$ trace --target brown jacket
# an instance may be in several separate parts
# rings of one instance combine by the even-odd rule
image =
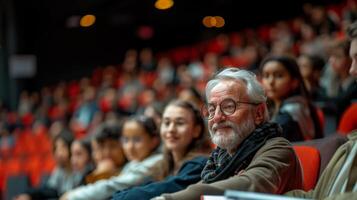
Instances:
[[[336,178],[345,162],[353,146],[357,140],[357,130],[355,132],[349,135],[349,141],[338,149],[325,169],[323,173],[319,179],[317,184],[314,189],[307,192],[300,190],[296,190],[286,193],[286,195],[290,196],[307,198],[322,199],[340,199],[338,200],[347,199],[357,199],[357,193],[355,192],[348,191],[342,194],[334,194],[333,196],[329,196],[330,191],[336,179]],[[350,172],[350,178],[352,175]],[[355,169],[357,166],[354,166]]]
[[[224,180],[208,184],[198,183],[190,186],[186,189],[172,194],[164,194],[165,199],[171,200],[179,200],[183,199],[188,200],[199,200],[201,195],[223,195],[225,190],[237,190],[268,193],[281,194],[290,190],[302,188],[302,174],[300,164],[296,155],[290,143],[285,139],[281,137],[277,137],[268,140],[264,146],[259,149],[246,169],[237,175]]]

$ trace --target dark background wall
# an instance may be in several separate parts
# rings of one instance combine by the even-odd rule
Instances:
[[[288,19],[302,14],[302,3],[309,2],[314,4],[339,3],[337,0],[333,0],[265,1],[251,0],[247,1],[229,0],[176,0],[173,8],[165,11],[159,11],[154,8],[154,0],[57,0],[53,1],[43,0],[2,0],[0,13],[1,25],[2,74],[7,72],[7,59],[10,54],[34,54],[37,58],[37,72],[35,77],[28,79],[12,80],[8,81],[6,76],[2,77],[2,83],[10,85],[3,90],[3,96],[9,96],[7,91],[11,84],[17,89],[37,89],[46,84],[51,84],[63,79],[68,80],[90,74],[94,67],[121,63],[125,51],[130,48],[141,48],[151,46],[155,52],[162,51],[178,46],[190,44],[206,39],[222,32],[236,31],[246,27],[253,28],[261,24],[268,23],[281,19]],[[73,27],[68,27],[68,22],[71,16],[79,16],[93,13],[97,18],[95,25],[87,28]],[[221,29],[207,29],[202,24],[202,18],[207,15],[219,15],[224,17],[226,21],[225,27]],[[142,26],[150,26],[154,32],[152,39],[146,40],[138,38],[137,31]]]

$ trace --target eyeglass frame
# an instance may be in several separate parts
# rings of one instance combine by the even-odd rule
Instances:
[[[235,100],[231,98],[228,98],[223,100],[218,104],[219,106],[220,112],[224,114],[225,116],[229,116],[235,113],[237,109],[238,106],[239,108],[239,104],[245,104],[257,106],[258,105],[262,103],[257,103],[241,101],[235,101]],[[213,105],[213,103],[208,103],[210,104],[203,105],[201,109],[201,113],[203,117],[209,120],[213,119],[214,118],[217,107],[217,105],[214,105],[215,107],[213,115],[210,117],[209,113],[208,108],[209,105]],[[228,114],[222,110],[222,108],[221,104],[228,100],[229,100],[233,102],[235,107],[232,113],[228,113]],[[206,116],[205,112],[206,110],[207,114]]]

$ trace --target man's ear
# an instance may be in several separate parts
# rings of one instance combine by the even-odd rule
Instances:
[[[264,120],[264,115],[266,107],[265,107],[263,103],[262,103],[258,105],[257,105],[255,109],[254,118],[255,125],[257,125],[261,124]]]

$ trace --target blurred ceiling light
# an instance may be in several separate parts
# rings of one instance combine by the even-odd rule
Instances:
[[[210,20],[211,27],[216,27],[217,23],[217,21],[215,17],[211,17]]]
[[[87,15],[83,16],[80,20],[80,26],[84,27],[88,27],[93,25],[95,22],[96,21],[96,17],[93,15]]]
[[[172,0],[157,0],[155,3],[155,8],[159,9],[160,10],[165,10],[170,8],[174,5],[174,1]]]
[[[223,17],[219,16],[213,16],[215,17],[209,16],[207,16],[203,18],[202,22],[205,27],[210,28],[217,27],[215,28],[220,28],[224,26],[225,25],[225,21]]]
[[[212,27],[211,22],[211,18],[213,17],[209,16],[205,16],[207,17],[204,17],[202,22],[205,27],[210,28]]]
[[[217,16],[215,17],[216,21],[216,27],[219,28],[223,27],[225,25],[225,21],[223,17],[219,16]]]

